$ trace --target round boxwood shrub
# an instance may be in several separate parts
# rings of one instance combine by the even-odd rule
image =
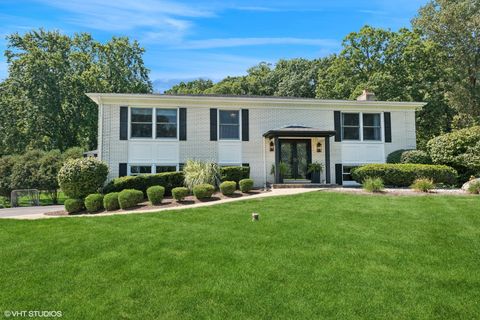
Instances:
[[[85,206],[87,211],[91,213],[99,211],[103,209],[104,209],[103,202],[103,195],[97,193],[95,194],[91,194],[85,198]]]
[[[82,199],[68,199],[64,201],[65,210],[69,213],[76,213],[82,211],[84,208],[84,203]]]
[[[235,192],[236,188],[236,182],[234,181],[225,181],[220,184],[220,191],[221,191],[223,195],[231,195]]]
[[[419,150],[410,150],[402,153],[401,158],[401,163],[425,164],[430,164],[433,162],[432,161],[429,155],[425,151]]]
[[[402,154],[406,151],[409,151],[409,149],[400,149],[390,153],[387,157],[386,162],[389,163],[401,163],[401,158]]]
[[[193,193],[197,199],[206,199],[211,198],[215,190],[215,188],[213,185],[209,184],[200,184],[193,187]]]
[[[239,183],[241,192],[245,192],[244,193],[248,192],[253,189],[254,183],[255,182],[251,179],[241,179]]]
[[[185,197],[188,196],[189,192],[188,188],[184,187],[175,187],[177,188],[173,188],[171,192],[172,192],[172,196],[176,201],[180,201],[184,200]]]
[[[135,206],[139,203],[143,201],[143,192],[138,190],[132,189],[125,189],[118,194],[118,199],[119,205],[121,209],[126,209],[131,208]]]
[[[361,166],[352,170],[352,176],[355,181],[362,183],[367,178],[381,178],[386,186],[407,187],[413,184],[414,180],[420,178],[427,178],[432,179],[434,183],[442,183],[448,185],[452,185],[456,184],[457,174],[456,170],[450,167],[441,165],[408,164],[407,164],[371,164],[367,165]]]
[[[104,208],[108,211],[112,211],[117,210],[120,208],[118,198],[119,193],[115,192],[111,192],[113,193],[108,193],[108,194],[104,196],[103,201]]]
[[[160,205],[164,197],[165,192],[165,188],[161,186],[152,186],[147,189],[147,195],[148,199],[152,205]]]
[[[58,174],[58,181],[61,189],[69,198],[83,198],[88,195],[97,192],[104,184],[108,174],[108,168],[105,163],[92,157],[86,157],[88,158],[76,159],[70,159],[63,165]]]

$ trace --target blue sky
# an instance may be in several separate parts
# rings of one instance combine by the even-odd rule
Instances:
[[[315,58],[338,52],[344,36],[366,24],[396,30],[401,27],[409,27],[411,19],[427,0],[366,0],[308,1],[304,0],[288,1],[253,1],[249,0],[205,1],[119,0],[107,1],[83,0],[0,0],[0,50],[4,52],[6,45],[5,36],[13,32],[22,33],[34,28],[57,29],[65,33],[90,32],[97,40],[104,41],[115,35],[125,35],[136,39],[146,48],[145,63],[151,71],[150,75],[157,91],[161,91],[180,81],[201,77],[219,80],[228,75],[241,75],[249,67],[262,61],[274,62],[281,58]],[[8,72],[4,56],[0,60],[0,79],[5,78]]]

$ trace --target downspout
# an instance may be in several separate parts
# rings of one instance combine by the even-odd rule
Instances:
[[[263,160],[264,178],[264,190],[268,189],[267,188],[267,176],[266,159],[266,150],[265,137],[262,137],[263,141],[263,153],[262,151]]]

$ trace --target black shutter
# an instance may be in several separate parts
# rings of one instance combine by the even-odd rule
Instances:
[[[210,141],[217,141],[217,109],[213,108],[211,108],[210,111]]]
[[[242,141],[249,141],[249,110],[247,109],[242,109]]]
[[[187,140],[187,116],[187,109],[185,108],[180,108],[179,111],[179,126],[180,124],[179,133],[179,140],[183,141]]]
[[[336,184],[338,185],[342,185],[343,183],[343,174],[342,170],[343,170],[342,164],[335,164],[335,168]]]
[[[334,111],[334,122],[335,138],[335,142],[339,142],[342,141],[341,136],[341,112],[339,111]]]
[[[120,140],[128,140],[128,107],[124,106],[120,107]]]
[[[127,176],[127,164],[125,163],[119,163],[119,177]]]
[[[391,113],[389,112],[384,112],[384,133],[385,141],[386,143],[390,143],[392,142],[391,123]]]

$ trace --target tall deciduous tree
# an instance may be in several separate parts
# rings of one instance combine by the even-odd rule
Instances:
[[[438,44],[448,59],[439,62],[443,68],[450,71],[449,80],[451,87],[447,94],[449,102],[459,113],[454,124],[459,127],[471,125],[475,122],[480,122],[480,4],[479,0],[460,0],[456,1],[446,0],[433,0],[420,9],[418,16],[413,21],[413,26],[427,38]]]
[[[9,69],[8,78],[1,84],[0,101],[0,128],[3,134],[0,138],[0,154],[20,153],[29,148],[36,148],[46,150],[58,149],[62,151],[70,147],[79,146],[90,149],[96,147],[98,109],[95,104],[85,96],[85,92],[113,92],[142,93],[151,92],[152,86],[142,59],[143,50],[136,41],[131,42],[128,38],[113,38],[105,44],[97,42],[88,34],[80,34],[70,37],[57,31],[45,31],[41,29],[21,35],[17,33],[8,36],[8,49],[5,53]]]

